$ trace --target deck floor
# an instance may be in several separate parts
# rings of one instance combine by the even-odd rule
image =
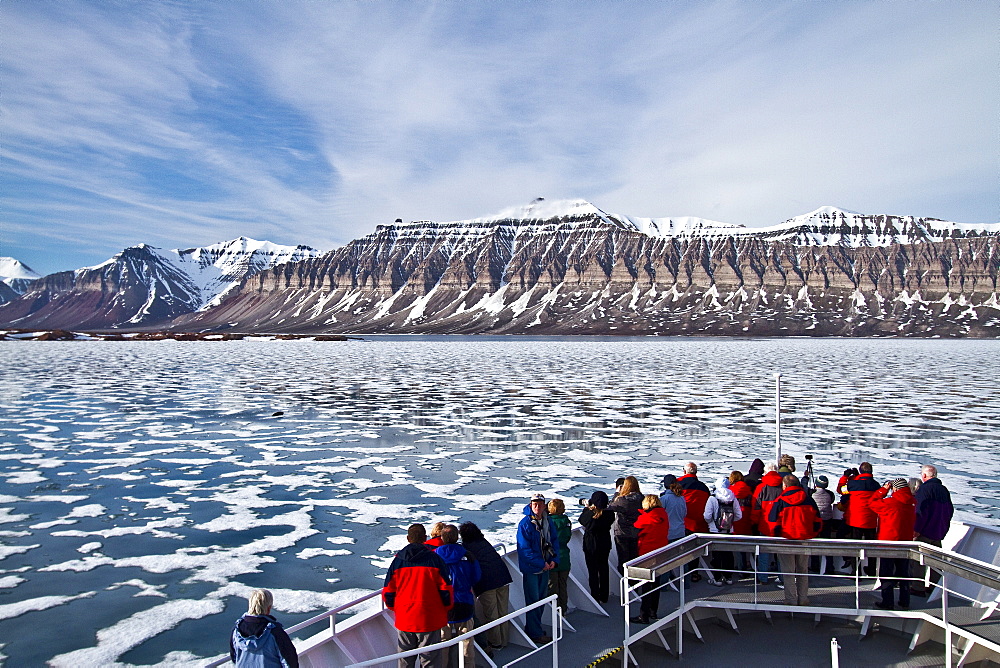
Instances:
[[[686,630],[682,658],[678,659],[658,644],[641,642],[631,648],[641,666],[655,666],[679,662],[694,665],[786,666],[831,666],[831,638],[837,638],[841,666],[919,668],[945,665],[944,646],[931,642],[920,646],[911,654],[907,654],[910,637],[876,622],[866,638],[861,638],[861,625],[844,617],[824,615],[817,624],[813,614],[773,612],[769,621],[763,612],[733,610],[740,633],[733,631],[721,610],[715,619],[702,619],[697,622],[705,642]],[[624,634],[624,615],[615,598],[605,607],[610,617],[578,611],[569,614],[567,620],[577,631],[567,631],[559,645],[559,667],[585,668],[621,645]],[[834,600],[846,607],[853,607],[854,590],[843,586],[845,581],[815,577],[811,583],[810,598],[816,605],[833,604]],[[717,588],[701,582],[690,591],[691,596],[720,601],[749,602],[753,585],[743,584]],[[517,664],[530,668],[553,666],[551,650],[547,649]],[[761,588],[761,602],[781,603],[785,593],[772,584]],[[493,659],[501,666],[526,652],[524,648],[512,644]],[[679,595],[666,589],[661,596],[660,613],[676,609]],[[861,607],[874,605],[879,599],[878,592],[872,591],[873,579],[861,593]],[[620,649],[599,663],[599,668],[619,668],[623,663]],[[676,652],[676,628],[672,624],[662,633]],[[924,608],[926,599],[913,597],[913,609]],[[637,614],[637,605],[633,604],[633,614]]]

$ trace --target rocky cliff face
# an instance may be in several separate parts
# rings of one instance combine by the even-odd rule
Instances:
[[[294,261],[319,255],[319,251],[303,246],[281,246],[242,238],[206,247],[183,250],[163,251],[144,244],[126,249],[100,265],[46,276],[31,282],[24,294],[0,306],[0,323],[10,327],[30,329],[129,329],[166,325],[181,315],[211,306],[253,273],[283,262]]]
[[[12,326],[42,329],[101,329],[119,326],[139,325],[145,322],[166,322],[197,307],[200,303],[199,289],[185,273],[180,271],[166,258],[150,246],[142,245],[126,249],[110,260],[96,267],[51,274],[35,281],[24,296],[0,307],[0,319]]]
[[[186,329],[230,329],[243,331],[452,333],[923,336],[1000,336],[1000,304],[997,297],[997,277],[1000,270],[1000,230],[923,219],[853,214],[828,207],[771,228],[751,229],[696,220],[634,219],[610,215],[585,203],[572,203],[560,209],[455,223],[422,222],[381,226],[372,234],[324,256],[278,267],[255,275],[216,308],[178,318],[173,326]]]

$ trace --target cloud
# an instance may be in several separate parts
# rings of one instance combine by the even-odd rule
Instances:
[[[1000,54],[993,32],[1000,10],[989,2],[939,3],[919,0],[911,3],[411,3],[219,3],[2,3],[7,36],[0,63],[5,84],[1,173],[5,186],[1,243],[31,265],[50,270],[97,263],[128,244],[144,242],[170,247],[212,243],[241,234],[329,249],[395,218],[450,220],[483,215],[537,197],[586,197],[607,210],[636,215],[694,215],[747,224],[769,224],[827,203],[867,212],[930,215],[970,222],[999,220],[995,185],[998,87],[992,68]]]

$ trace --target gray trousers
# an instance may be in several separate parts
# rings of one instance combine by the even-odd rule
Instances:
[[[508,614],[509,596],[509,584],[497,588],[485,591],[477,597],[477,601],[480,625],[485,625]],[[486,632],[488,644],[495,649],[504,648],[508,645],[509,623],[506,622],[498,626],[491,628]]]
[[[438,630],[424,633],[420,632],[414,632],[398,631],[398,651],[402,652],[439,643],[442,639],[441,629]],[[418,665],[417,660],[420,659],[420,665],[427,668],[444,668],[446,657],[442,651],[437,650],[427,653],[399,659],[397,668],[413,668]]]
[[[779,554],[779,560],[783,574],[784,593],[786,604],[791,605],[808,605],[808,577],[809,555]]]

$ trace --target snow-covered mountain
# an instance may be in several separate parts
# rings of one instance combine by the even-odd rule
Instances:
[[[490,216],[453,222],[411,221],[377,226],[372,233],[325,255],[304,247],[289,249],[244,239],[183,251],[162,251],[146,246],[132,247],[98,267],[40,278],[26,295],[0,308],[0,323],[23,328],[103,328],[168,327],[183,331],[362,333],[371,332],[441,333],[638,334],[1000,336],[1000,301],[996,290],[1000,266],[1000,225],[971,225],[911,216],[868,215],[828,206],[769,227],[754,228],[697,218],[642,218],[610,213],[584,200],[538,201]]]
[[[190,330],[337,332],[608,334],[847,335],[1000,336],[1000,302],[997,297],[997,276],[1000,271],[1000,225],[965,225],[918,217],[862,215],[828,206],[767,228],[751,228],[695,218],[638,218],[609,213],[583,200],[536,202],[491,216],[456,222],[397,221],[326,255],[257,274],[215,308],[179,317],[174,326]]]
[[[229,291],[239,286],[246,277],[265,269],[290,262],[295,262],[318,256],[321,252],[307,246],[284,246],[265,241],[259,241],[245,237],[204,247],[169,251],[174,254],[179,265],[195,282],[200,290],[202,301],[200,308],[208,308],[219,303]]]
[[[614,228],[635,231],[654,238],[711,239],[748,237],[787,242],[800,246],[829,246],[874,247],[1000,234],[1000,224],[965,224],[924,217],[863,214],[832,206],[825,206],[772,226],[750,227],[695,217],[646,218],[607,212],[583,199],[549,201],[539,198],[525,206],[513,207],[491,216],[453,222],[414,221],[407,223],[397,220],[395,224],[377,226],[375,234],[391,229],[402,239],[431,233],[435,235],[447,234],[457,241],[475,239],[492,233],[499,228],[506,228],[516,235],[534,235],[560,231],[584,232],[588,229]]]
[[[28,266],[14,258],[8,257],[0,257],[0,304],[16,298],[26,291],[31,282],[41,277]]]
[[[26,294],[0,308],[0,319],[9,326],[39,328],[83,328],[100,329],[143,326],[169,322],[177,316],[211,306],[253,273],[282,264],[318,256],[321,252],[305,246],[283,246],[242,237],[206,247],[166,251],[144,244],[128,248],[99,265],[50,275],[36,280]]]

